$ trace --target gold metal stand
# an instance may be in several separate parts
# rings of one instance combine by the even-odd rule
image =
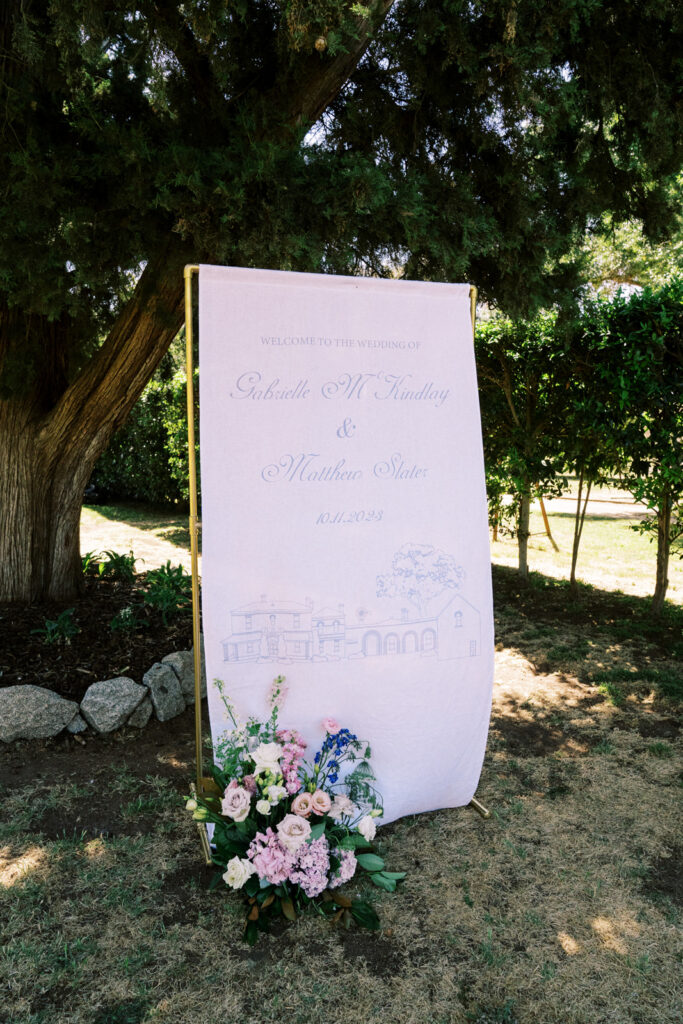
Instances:
[[[470,307],[472,324],[473,336],[474,336],[476,321],[476,308],[478,293],[476,286],[470,286],[469,296],[470,294]]]
[[[189,518],[192,582],[193,637],[195,710],[196,780],[196,794],[201,795],[203,790],[202,728],[200,622],[199,599],[197,485],[194,416],[193,318],[192,313],[192,275],[199,272],[199,265],[186,265],[184,269],[185,301],[186,362],[189,484],[190,511]]]
[[[476,326],[476,308],[478,293],[476,286],[470,286],[470,303],[473,337],[474,337]],[[468,806],[472,807],[483,819],[489,819],[491,815],[490,810],[480,803],[476,798],[472,798]]]
[[[476,798],[472,798],[468,806],[473,807],[482,818],[486,819],[490,818],[491,814],[490,810],[481,804]]]

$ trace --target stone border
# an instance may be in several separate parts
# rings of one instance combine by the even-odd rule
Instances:
[[[0,688],[0,743],[9,743],[21,739],[37,739],[53,737],[64,731],[76,735],[90,728],[99,734],[109,734],[127,725],[142,729],[153,715],[160,721],[166,721],[183,713],[186,707],[195,703],[194,680],[194,656],[191,650],[171,653],[150,667],[140,684],[125,676],[91,683],[80,703],[63,698],[52,691],[35,685],[19,685]],[[202,645],[201,672],[201,696],[206,697],[206,677]]]

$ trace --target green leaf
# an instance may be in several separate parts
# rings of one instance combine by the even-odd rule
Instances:
[[[349,834],[339,841],[339,848],[345,850],[354,850],[360,848],[371,848],[371,844],[359,834]]]
[[[281,899],[281,908],[283,916],[290,921],[296,921],[297,917],[292,900],[288,897]]]
[[[250,896],[255,896],[259,892],[260,886],[260,881],[257,876],[253,875],[246,881],[243,887],[243,891]]]
[[[316,840],[323,836],[325,829],[325,822],[322,822],[312,826],[310,834],[310,841]]]
[[[356,900],[352,902],[350,911],[354,919],[358,924],[371,930],[378,930],[380,927],[380,921],[374,909],[364,901]]]
[[[253,921],[247,921],[245,926],[244,939],[250,946],[254,946],[256,944],[258,937],[258,931],[259,931],[257,922],[252,920]]]
[[[357,862],[365,871],[372,872],[381,871],[384,867],[384,862],[382,858],[375,854],[369,853],[357,854]]]
[[[394,872],[382,871],[381,873],[384,877],[396,880],[397,881],[401,880],[405,878],[407,874],[406,872]]]
[[[387,878],[382,872],[372,872],[370,876],[371,881],[378,887],[388,892],[394,892],[397,884],[395,880]]]

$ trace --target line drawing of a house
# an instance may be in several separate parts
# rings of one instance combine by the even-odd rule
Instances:
[[[355,624],[348,621],[343,605],[315,610],[312,600],[302,603],[272,600],[263,594],[259,600],[230,611],[232,633],[222,641],[224,662],[263,662],[334,661],[348,659],[407,656],[433,657],[440,661],[481,655],[481,617],[479,611],[459,593],[443,594],[440,609],[421,615],[403,607],[400,617],[369,622],[366,613],[358,614]]]

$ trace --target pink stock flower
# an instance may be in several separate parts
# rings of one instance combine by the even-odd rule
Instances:
[[[290,796],[295,794],[303,787],[297,775],[303,759],[306,743],[296,730],[277,730],[276,737],[283,745],[283,749],[280,763],[286,789]]]
[[[335,719],[329,717],[322,720],[322,726],[328,734],[332,735],[336,735],[340,730],[340,726]]]
[[[328,813],[332,805],[331,797],[323,791],[318,789],[313,794],[311,798],[312,811],[318,815],[322,816]],[[298,796],[296,800],[300,799]]]
[[[313,805],[313,797],[307,792],[302,792],[292,801],[291,808],[292,812],[302,818],[308,818],[314,808]]]

